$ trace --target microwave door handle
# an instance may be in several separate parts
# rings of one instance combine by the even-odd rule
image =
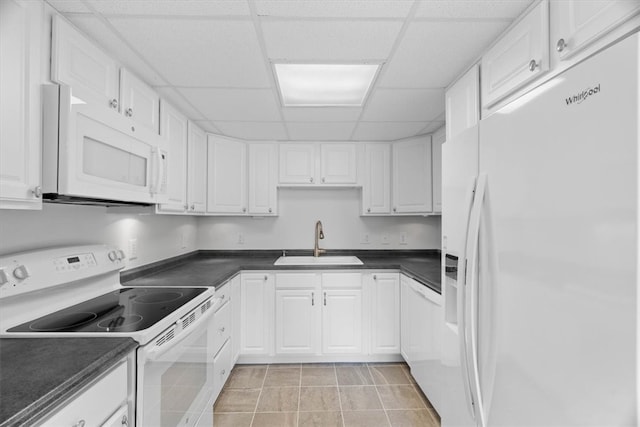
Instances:
[[[161,346],[154,346],[150,351],[145,351],[145,359],[151,361],[155,361],[170,350],[176,348],[176,346],[188,338],[192,336],[194,331],[198,330],[198,328],[212,316],[215,311],[213,305],[208,311],[199,318],[196,322],[189,326],[189,331],[181,334],[177,339],[173,340],[166,344]],[[177,329],[177,324],[173,326]]]

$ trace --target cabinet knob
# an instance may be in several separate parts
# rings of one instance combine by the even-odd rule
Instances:
[[[268,211],[268,213],[272,213],[272,208],[269,208]]]
[[[75,427],[85,427],[86,423],[86,421],[82,419],[78,421],[74,426]]]
[[[313,183],[314,179],[313,177],[310,177],[309,182],[312,183]]]
[[[223,369],[221,372],[221,376],[224,376],[226,373],[226,369]]]
[[[558,40],[556,46],[556,51],[558,52],[562,52],[568,46],[567,44],[563,38],[562,38]]]
[[[393,210],[393,212],[397,212],[397,207],[394,207]]]
[[[193,203],[191,206],[191,210],[195,210],[195,206]]]
[[[243,213],[246,213],[246,209],[247,211],[246,207],[243,207],[242,210]]]
[[[377,280],[377,275],[373,275],[373,279],[376,280]]]
[[[127,117],[131,117],[133,116],[133,112],[132,108],[128,108],[125,112],[125,114]]]
[[[323,182],[321,183],[325,183],[325,177],[322,177],[321,181]]]
[[[370,213],[371,212],[371,208],[367,208],[367,212]]]
[[[314,306],[315,304],[314,292],[312,292],[311,295],[311,305]]]
[[[109,106],[114,109],[117,109],[118,107],[118,100],[114,98],[115,99],[110,100],[109,102]]]
[[[121,425],[126,426],[128,426],[128,419],[127,415],[123,415],[121,422]]]
[[[225,331],[225,327],[223,327],[219,329],[220,333],[224,333]]]
[[[532,72],[536,71],[535,70],[539,65],[533,58],[529,63],[529,70]]]
[[[327,294],[325,291],[323,297],[324,297],[323,302],[324,306],[328,305],[327,304]]]
[[[33,196],[34,195],[36,198],[40,198],[42,195],[42,190],[41,186],[36,186],[36,187],[32,189]]]
[[[268,276],[266,274],[264,277],[265,282],[266,281],[268,280]]]

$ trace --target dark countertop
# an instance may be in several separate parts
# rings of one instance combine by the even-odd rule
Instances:
[[[420,250],[418,251],[331,251],[327,255],[356,255],[363,261],[363,265],[315,266],[273,266],[275,260],[281,255],[281,251],[200,251],[173,259],[159,262],[133,270],[121,272],[121,282],[126,286],[220,286],[241,271],[257,270],[262,271],[279,270],[398,270],[441,294],[441,256],[439,250]],[[310,255],[310,253],[295,251],[287,251],[287,255]]]
[[[129,338],[0,338],[0,427],[31,425],[114,365],[137,347],[137,343]]]

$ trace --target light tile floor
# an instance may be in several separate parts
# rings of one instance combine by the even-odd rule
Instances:
[[[324,364],[236,365],[214,407],[214,427],[294,427],[298,426],[357,427],[399,426],[440,427],[440,418],[411,376],[407,365],[399,363],[383,364],[379,363],[355,364],[328,363]]]

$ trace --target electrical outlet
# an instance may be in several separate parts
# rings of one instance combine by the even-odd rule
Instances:
[[[364,233],[366,234],[363,234],[361,240],[361,244],[363,244],[367,245],[371,243],[369,234],[368,233]]]
[[[400,235],[400,239],[399,243],[402,245],[406,245],[408,244],[407,237],[408,237],[406,232],[401,232]]]
[[[389,235],[385,233],[381,237],[381,244],[384,245],[389,245],[390,241]]]
[[[237,243],[241,245],[244,244],[244,235],[242,233],[238,233],[237,238]]]
[[[137,239],[132,237],[129,241],[128,248],[129,260],[134,260],[138,258]]]

